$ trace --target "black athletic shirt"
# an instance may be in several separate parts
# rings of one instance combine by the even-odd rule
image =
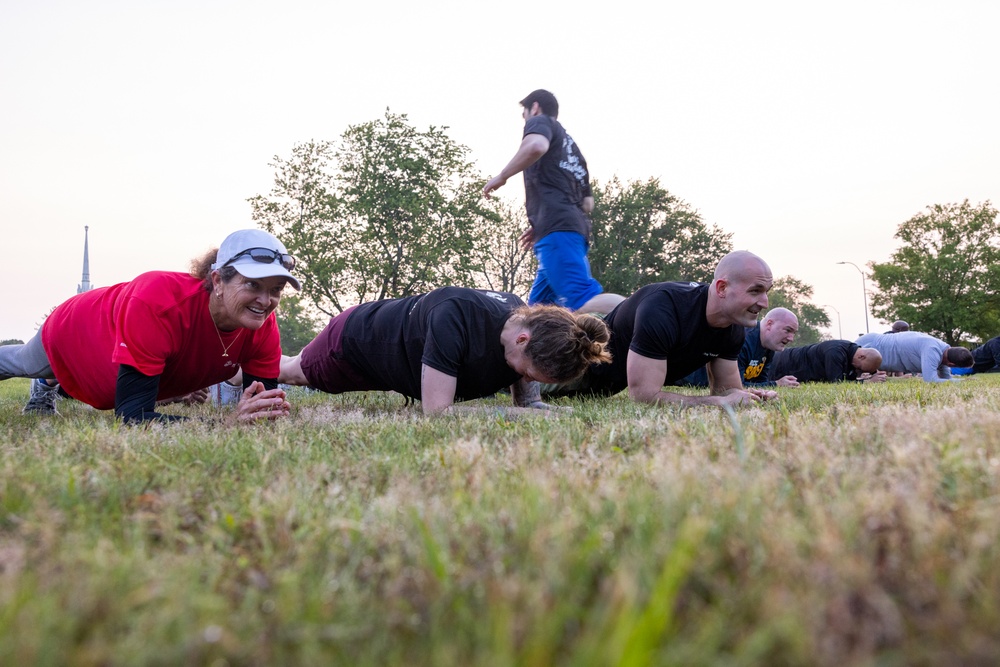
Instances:
[[[711,327],[707,322],[706,313],[709,285],[681,282],[663,282],[644,286],[616,307],[604,320],[612,332],[609,347],[613,357],[612,364],[592,365],[588,370],[587,384],[592,392],[610,395],[627,388],[627,353],[631,350],[645,357],[667,361],[667,373],[662,384],[672,384],[715,358],[736,360],[744,342],[745,328],[738,324],[720,328]]]
[[[788,348],[776,354],[771,372],[773,377],[778,378],[789,375],[794,376],[798,382],[824,382],[855,381],[858,377],[857,369],[852,365],[853,357],[859,346],[847,340],[831,340],[795,348]]]
[[[549,142],[550,148],[541,158],[524,170],[525,198],[527,216],[533,229],[535,243],[554,231],[569,231],[579,233],[589,240],[591,225],[590,219],[581,208],[584,197],[592,195],[586,162],[575,142],[557,120],[545,115],[530,117],[525,124],[524,135],[537,134],[545,137]]]
[[[523,305],[523,300],[512,294],[446,286],[422,295],[362,304],[351,313],[345,325],[342,340],[344,358],[380,390],[392,390],[416,399],[421,399],[421,365],[425,364],[447,375],[457,378],[455,402],[489,396],[519,380],[520,376],[506,363],[500,340],[501,330],[515,308]]]

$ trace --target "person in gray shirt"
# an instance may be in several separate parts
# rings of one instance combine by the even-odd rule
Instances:
[[[908,331],[893,334],[868,333],[860,337],[855,341],[858,346],[875,348],[882,356],[881,370],[891,374],[895,372],[920,374],[925,382],[945,382],[952,379],[950,367],[966,368],[973,365],[972,353],[967,348],[950,346],[946,343],[925,333]]]

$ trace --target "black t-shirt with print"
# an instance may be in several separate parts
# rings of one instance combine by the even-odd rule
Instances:
[[[555,231],[572,231],[582,235],[589,240],[591,225],[589,217],[581,208],[584,197],[592,195],[586,161],[575,142],[556,119],[543,115],[530,117],[525,124],[524,135],[537,134],[545,137],[549,142],[549,149],[541,158],[524,170],[525,200],[527,215],[532,226],[535,242]]]

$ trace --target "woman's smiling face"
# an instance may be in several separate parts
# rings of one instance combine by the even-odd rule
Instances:
[[[287,279],[280,276],[260,278],[247,278],[238,273],[229,283],[223,283],[217,272],[213,277],[215,297],[220,303],[215,314],[216,325],[222,330],[232,330],[240,327],[255,330],[260,328],[278,305]]]

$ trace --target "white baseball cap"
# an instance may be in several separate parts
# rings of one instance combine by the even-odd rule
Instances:
[[[222,242],[217,255],[217,260],[212,266],[213,270],[228,266],[234,267],[240,274],[248,278],[261,278],[279,276],[287,278],[289,283],[297,290],[301,289],[300,283],[289,271],[295,264],[295,259],[275,236],[265,231],[256,229],[246,229],[233,232]]]

